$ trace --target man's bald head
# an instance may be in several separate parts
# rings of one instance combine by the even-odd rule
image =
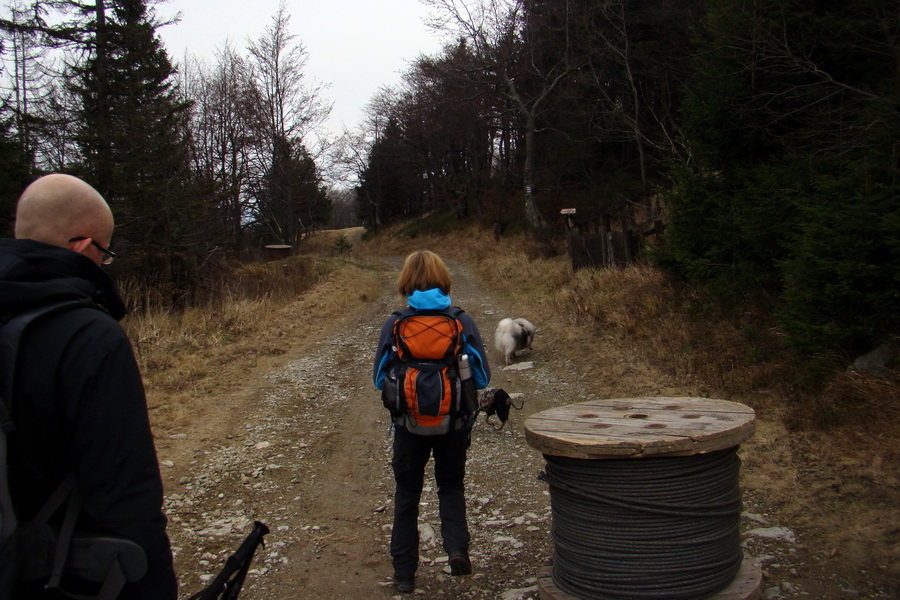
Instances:
[[[108,245],[112,234],[114,222],[110,208],[101,195],[91,186],[77,177],[63,174],[51,174],[37,179],[25,189],[18,201],[14,237],[31,239],[62,247],[69,247],[69,240],[76,237],[90,238],[104,246]]]

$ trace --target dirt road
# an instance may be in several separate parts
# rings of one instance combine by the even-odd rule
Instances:
[[[188,427],[158,431],[158,448],[166,483],[166,504],[183,598],[203,587],[258,518],[272,529],[258,555],[241,597],[245,599],[376,599],[396,597],[388,551],[393,489],[390,467],[390,423],[371,382],[371,359],[382,321],[398,304],[393,287],[400,261],[392,258],[378,264],[379,294],[359,300],[336,318],[315,322],[316,315],[297,307],[296,330],[273,369],[265,365],[247,372],[245,382],[226,397],[216,398]],[[553,315],[515,314],[513,303],[485,292],[463,266],[449,262],[454,277],[453,300],[473,315],[487,341],[501,317],[528,316],[539,326],[533,352],[522,357],[519,367],[533,361],[533,368],[505,369],[494,348],[488,349],[494,374],[491,385],[524,395],[525,406],[502,431],[495,430],[480,418],[475,428],[468,466],[467,494],[474,575],[450,578],[440,541],[434,478],[427,479],[421,512],[422,557],[416,598],[518,600],[537,599],[536,572],[551,556],[549,495],[536,476],[543,466],[542,457],[525,443],[523,425],[526,415],[554,406],[587,400],[594,394],[616,397],[632,395],[688,395],[638,359],[620,355],[593,339],[558,341]],[[803,576],[797,574],[799,550],[795,539],[748,539],[749,550],[766,555],[767,598],[792,598],[807,594]],[[784,524],[767,522],[766,510],[750,502],[747,529]],[[887,596],[826,594],[809,588],[815,598],[883,597]],[[572,359],[592,347],[595,359],[583,362]],[[852,589],[852,584],[833,584],[825,588]],[[789,564],[796,576],[779,568]],[[343,302],[339,293],[330,301]]]

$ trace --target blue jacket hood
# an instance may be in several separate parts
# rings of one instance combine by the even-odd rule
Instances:
[[[437,287],[424,291],[417,290],[408,296],[408,305],[412,308],[418,310],[442,310],[451,306],[451,301],[450,297]]]

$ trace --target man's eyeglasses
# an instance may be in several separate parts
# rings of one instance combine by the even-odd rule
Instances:
[[[102,252],[101,264],[106,265],[111,264],[116,257],[115,253],[99,244],[91,238],[90,243]],[[80,236],[69,239],[70,242],[81,241],[89,238],[84,236]]]

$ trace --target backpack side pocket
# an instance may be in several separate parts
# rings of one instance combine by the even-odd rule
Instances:
[[[381,394],[382,403],[389,412],[392,418],[397,418],[406,412],[405,402],[400,394],[401,384],[393,369],[385,376],[384,385]]]

